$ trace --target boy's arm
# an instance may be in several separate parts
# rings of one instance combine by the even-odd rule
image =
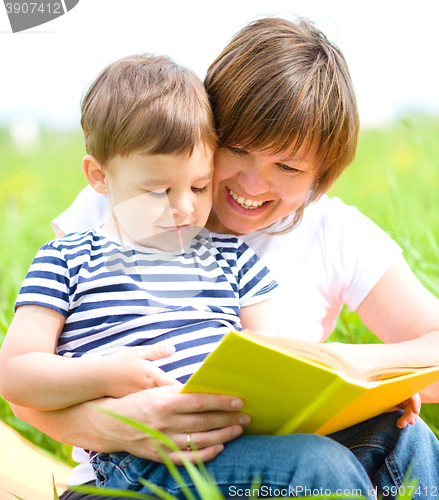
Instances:
[[[18,308],[0,352],[0,392],[4,398],[18,405],[41,410],[53,410],[65,408],[82,402],[107,396],[122,397],[129,393],[156,386],[175,383],[175,381],[161,370],[147,363],[149,347],[132,348],[109,356],[95,356],[76,358],[61,357],[55,354],[56,344],[65,322],[63,315],[49,308],[36,305],[25,305]],[[157,357],[167,357],[175,351],[164,346],[161,350],[155,350]]]

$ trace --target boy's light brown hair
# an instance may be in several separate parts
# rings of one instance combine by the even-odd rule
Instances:
[[[107,66],[94,81],[84,95],[81,107],[81,123],[84,133],[87,153],[96,157],[103,166],[117,155],[126,156],[133,152],[148,154],[186,154],[191,155],[195,148],[201,145],[213,150],[216,145],[216,137],[210,105],[202,81],[190,70],[180,66],[167,57],[146,54],[125,57]]]
[[[351,163],[355,155],[359,126],[359,120],[356,99],[346,62],[340,50],[332,43],[310,21],[300,18],[295,22],[277,18],[265,18],[251,23],[237,33],[208,70],[205,83],[214,114],[220,147],[238,147],[275,153],[291,149],[298,150],[302,144],[316,152],[317,178],[307,200],[296,212],[296,217],[289,230],[300,221],[304,207],[326,192],[345,167]]]

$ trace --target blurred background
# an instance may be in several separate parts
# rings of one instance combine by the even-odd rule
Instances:
[[[329,194],[356,206],[389,233],[404,249],[404,256],[420,279],[434,294],[439,295],[439,70],[437,66],[439,2],[435,0],[419,0],[416,4],[403,0],[371,0],[362,3],[343,0],[292,0],[203,2],[196,0],[158,2],[146,0],[80,0],[79,4],[67,14],[49,23],[24,32],[12,34],[5,9],[0,5],[0,214],[0,343],[13,317],[13,305],[21,283],[36,251],[44,242],[53,237],[50,221],[68,206],[86,183],[81,170],[81,160],[85,153],[79,122],[79,102],[84,89],[103,67],[122,56],[139,52],[166,53],[179,63],[191,67],[202,79],[210,64],[234,34],[248,22],[269,14],[293,19],[298,15],[310,18],[339,46],[347,59],[358,98],[362,128],[356,160],[336,183]],[[69,448],[60,445],[14,417],[7,403],[0,399],[0,418],[31,440],[63,460],[69,461]],[[344,310],[331,340],[355,342],[377,341],[355,314]],[[430,426],[439,434],[438,405],[424,405],[422,411]]]
[[[207,68],[233,35],[246,23],[266,15],[276,15],[292,18],[296,15],[309,17],[340,47],[348,62],[357,94],[363,125],[387,123],[407,110],[423,110],[429,112],[439,112],[439,93],[437,89],[437,24],[439,4],[436,0],[420,0],[415,4],[406,0],[370,0],[366,2],[311,0],[224,0],[218,4],[195,0],[158,2],[150,0],[81,0],[77,6],[65,15],[31,30],[12,34],[5,8],[0,8],[0,57],[2,72],[0,100],[0,123],[6,123],[21,116],[38,120],[45,125],[71,129],[77,127],[79,115],[79,99],[84,88],[105,65],[123,56],[141,51],[171,55],[178,63],[189,66],[203,79]]]

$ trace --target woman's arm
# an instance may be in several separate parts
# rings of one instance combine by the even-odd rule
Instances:
[[[53,227],[55,234],[55,238],[58,239],[66,235],[66,233],[56,225],[53,226]]]
[[[73,232],[82,232],[97,225],[100,221],[104,221],[108,217],[109,211],[109,205],[106,195],[98,193],[88,184],[77,196],[71,205],[62,213],[57,216],[51,223],[57,238]]]
[[[207,394],[179,394],[179,387],[166,386],[146,390],[117,399],[105,398],[92,402],[100,407],[130,417],[162,432],[175,441],[182,450],[186,450],[187,442],[187,433],[191,433],[191,440],[199,451],[200,458],[206,462],[216,457],[224,448],[223,444],[239,436],[242,432],[242,426],[248,425],[250,418],[238,411],[243,407],[243,400],[230,396]],[[126,451],[136,456],[157,461],[161,461],[150,439],[142,433],[112,418],[98,412],[86,402],[72,407],[57,411],[37,411],[15,405],[10,405],[16,416],[41,430],[55,439],[73,445],[100,452]],[[181,458],[174,453],[170,453],[170,458],[177,464],[182,464]],[[194,453],[184,451],[188,459],[195,463]]]
[[[344,344],[337,347],[340,353],[361,371],[385,364],[394,363],[400,363],[439,364],[439,300],[424,287],[415,276],[403,258],[399,257],[382,277],[357,309],[357,313],[369,329],[381,339],[385,344],[350,345]],[[435,383],[420,394],[423,402],[439,402],[439,383]]]
[[[279,335],[279,331],[276,319],[272,305],[271,299],[268,299],[261,302],[248,306],[242,307],[240,317],[242,328],[254,331],[268,331],[272,334]]]

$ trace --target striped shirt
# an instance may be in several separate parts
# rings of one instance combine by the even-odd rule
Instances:
[[[58,341],[57,353],[64,356],[105,355],[130,346],[148,345],[166,342],[175,345],[177,351],[171,357],[151,362],[184,383],[199,367],[204,359],[218,344],[223,335],[232,329],[241,330],[240,309],[267,299],[277,285],[268,271],[246,244],[234,236],[208,233],[204,228],[182,251],[169,252],[133,245],[122,247],[115,238],[95,228],[82,233],[74,233],[45,244],[37,254],[24,281],[15,307],[28,304],[44,306],[61,313],[66,319]]]

